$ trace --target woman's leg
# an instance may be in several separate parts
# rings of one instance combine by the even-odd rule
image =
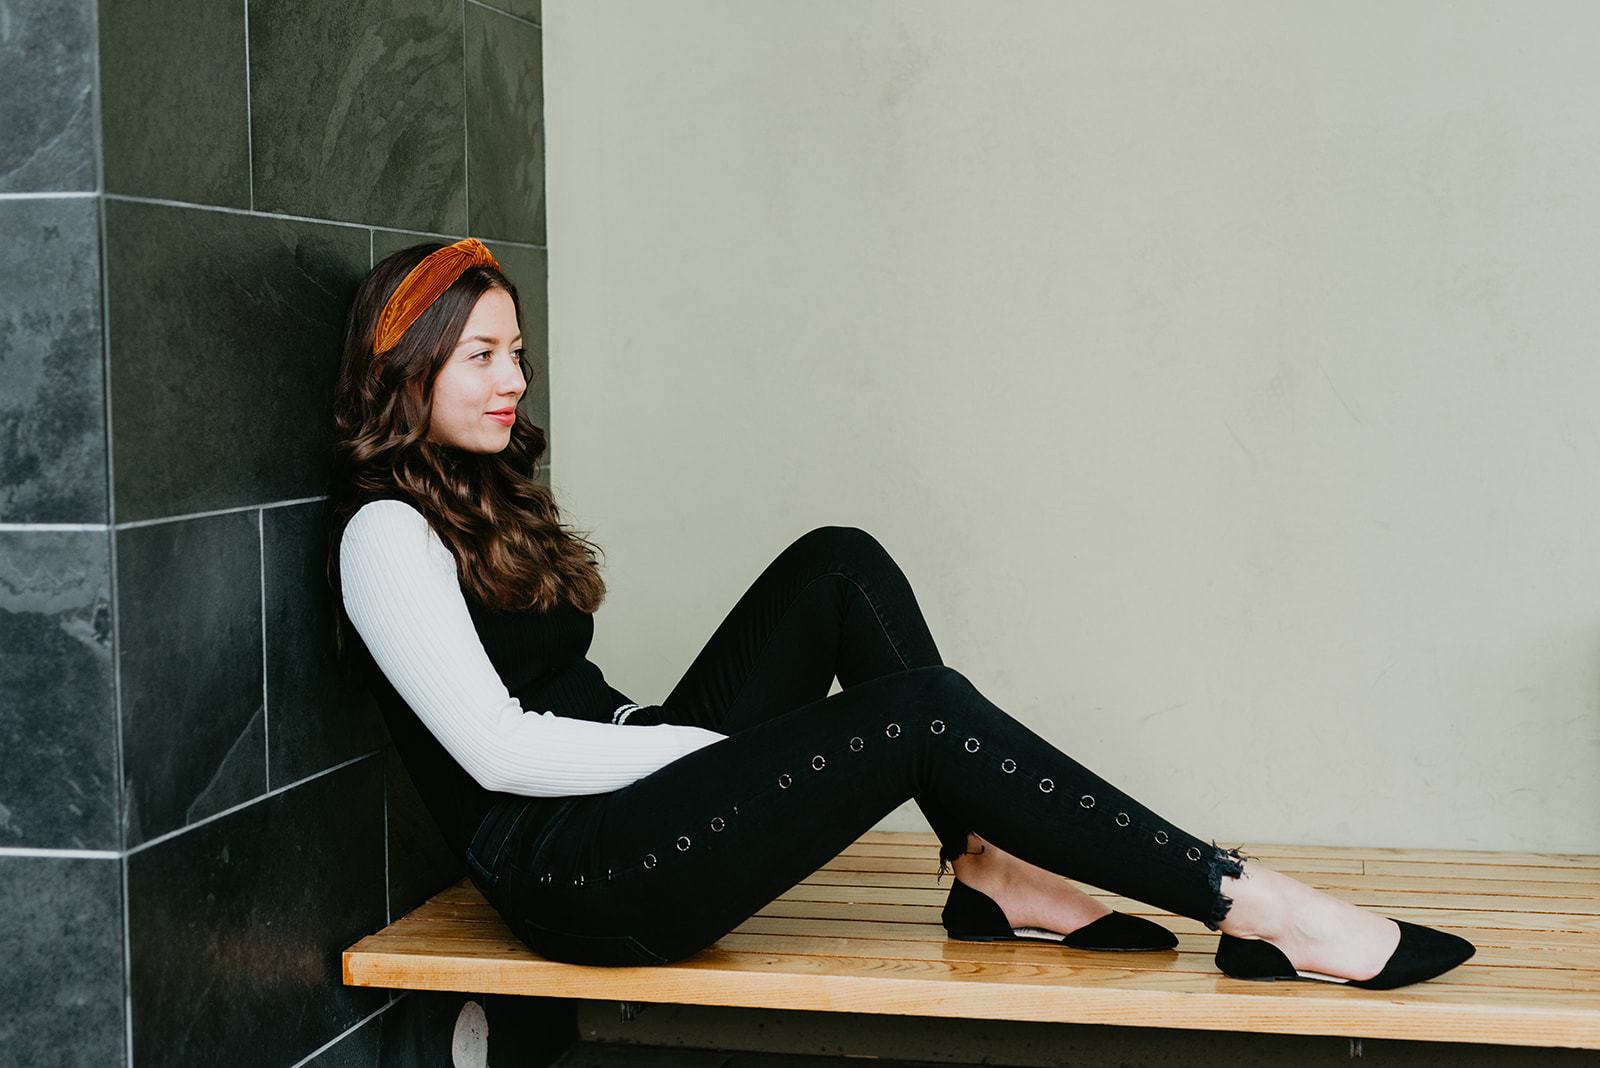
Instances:
[[[829,526],[815,529],[795,540],[767,566],[715,630],[665,702],[659,715],[663,721],[699,725],[729,733],[826,695],[836,675],[845,689],[884,674],[943,663],[907,576],[880,542],[860,528]],[[1065,880],[970,834],[958,845],[959,821],[930,798],[916,797],[917,804],[941,838],[938,873],[942,876],[951,865],[961,880],[995,899],[1017,926],[1035,926],[1068,933],[1110,912],[1110,908]]]
[[[731,735],[827,695],[836,676],[843,690],[885,675],[944,663],[911,586],[897,562],[871,534],[854,527],[824,526],[800,536],[775,557],[729,611],[661,706],[663,722],[696,725]],[[966,847],[959,821],[930,798],[916,797],[917,804],[941,840],[939,872]]]
[[[1219,891],[1219,878],[1240,872],[1238,856],[1189,834],[1117,789],[992,704],[960,672],[939,665],[886,674],[754,723],[618,791],[583,798],[528,856],[516,856],[500,881],[496,904],[534,949],[589,963],[640,963],[637,957],[605,960],[612,938],[645,945],[666,960],[688,956],[711,944],[831,859],[907,798],[915,797],[939,813],[960,813],[944,846],[964,844],[967,829],[1038,866],[1218,927],[1230,903]]]

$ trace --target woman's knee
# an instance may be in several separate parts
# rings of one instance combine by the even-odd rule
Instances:
[[[930,706],[949,707],[953,705],[964,706],[988,703],[970,680],[959,669],[943,664],[935,664],[915,668],[899,673],[906,685],[914,689],[918,695],[929,702]]]
[[[827,525],[814,528],[796,540],[793,547],[812,555],[829,564],[844,564],[862,568],[885,564],[896,566],[890,554],[874,536],[865,530],[854,526]]]

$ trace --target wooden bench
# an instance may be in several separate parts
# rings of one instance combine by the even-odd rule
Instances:
[[[1369,991],[1316,982],[1251,982],[1224,978],[1211,962],[1218,936],[1197,922],[1085,886],[1112,907],[1157,918],[1180,936],[1173,952],[1119,954],[1077,951],[1041,943],[969,943],[948,940],[938,918],[950,881],[936,882],[936,840],[926,833],[869,832],[833,861],[707,950],[687,960],[656,967],[590,967],[546,961],[522,945],[466,879],[344,952],[346,985],[588,999],[1177,1028],[1600,1049],[1600,855],[1251,845],[1261,862],[1365,907],[1460,933],[1479,946],[1474,959],[1438,979],[1393,991]]]

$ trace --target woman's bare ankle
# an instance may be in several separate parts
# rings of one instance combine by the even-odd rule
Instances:
[[[1240,938],[1272,938],[1282,933],[1292,921],[1292,911],[1289,904],[1293,880],[1250,858],[1243,863],[1240,877],[1225,875],[1220,880],[1220,891],[1233,901],[1220,925],[1221,932]]]

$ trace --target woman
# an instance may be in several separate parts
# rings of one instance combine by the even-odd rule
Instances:
[[[414,245],[379,262],[361,284],[348,320],[335,404],[338,445],[329,506],[329,574],[341,601],[340,650],[363,667],[418,791],[475,882],[521,940],[550,959],[592,964],[659,964],[696,954],[825,863],[909,797],[916,801],[940,840],[939,874],[955,866],[943,922],[954,939],[1041,940],[1101,951],[1172,949],[1177,939],[1160,924],[1112,910],[1059,878],[1065,875],[1200,921],[1220,934],[1216,965],[1231,977],[1321,979],[1384,990],[1433,977],[1471,957],[1475,947],[1455,935],[1369,913],[1184,831],[1084,767],[993,705],[959,672],[944,665],[905,575],[875,538],[857,528],[818,527],[789,544],[748,588],[663,703],[639,705],[611,686],[586,655],[604,588],[590,543],[563,527],[551,495],[531,477],[546,437],[516,411],[527,382],[517,292],[481,242]]]

